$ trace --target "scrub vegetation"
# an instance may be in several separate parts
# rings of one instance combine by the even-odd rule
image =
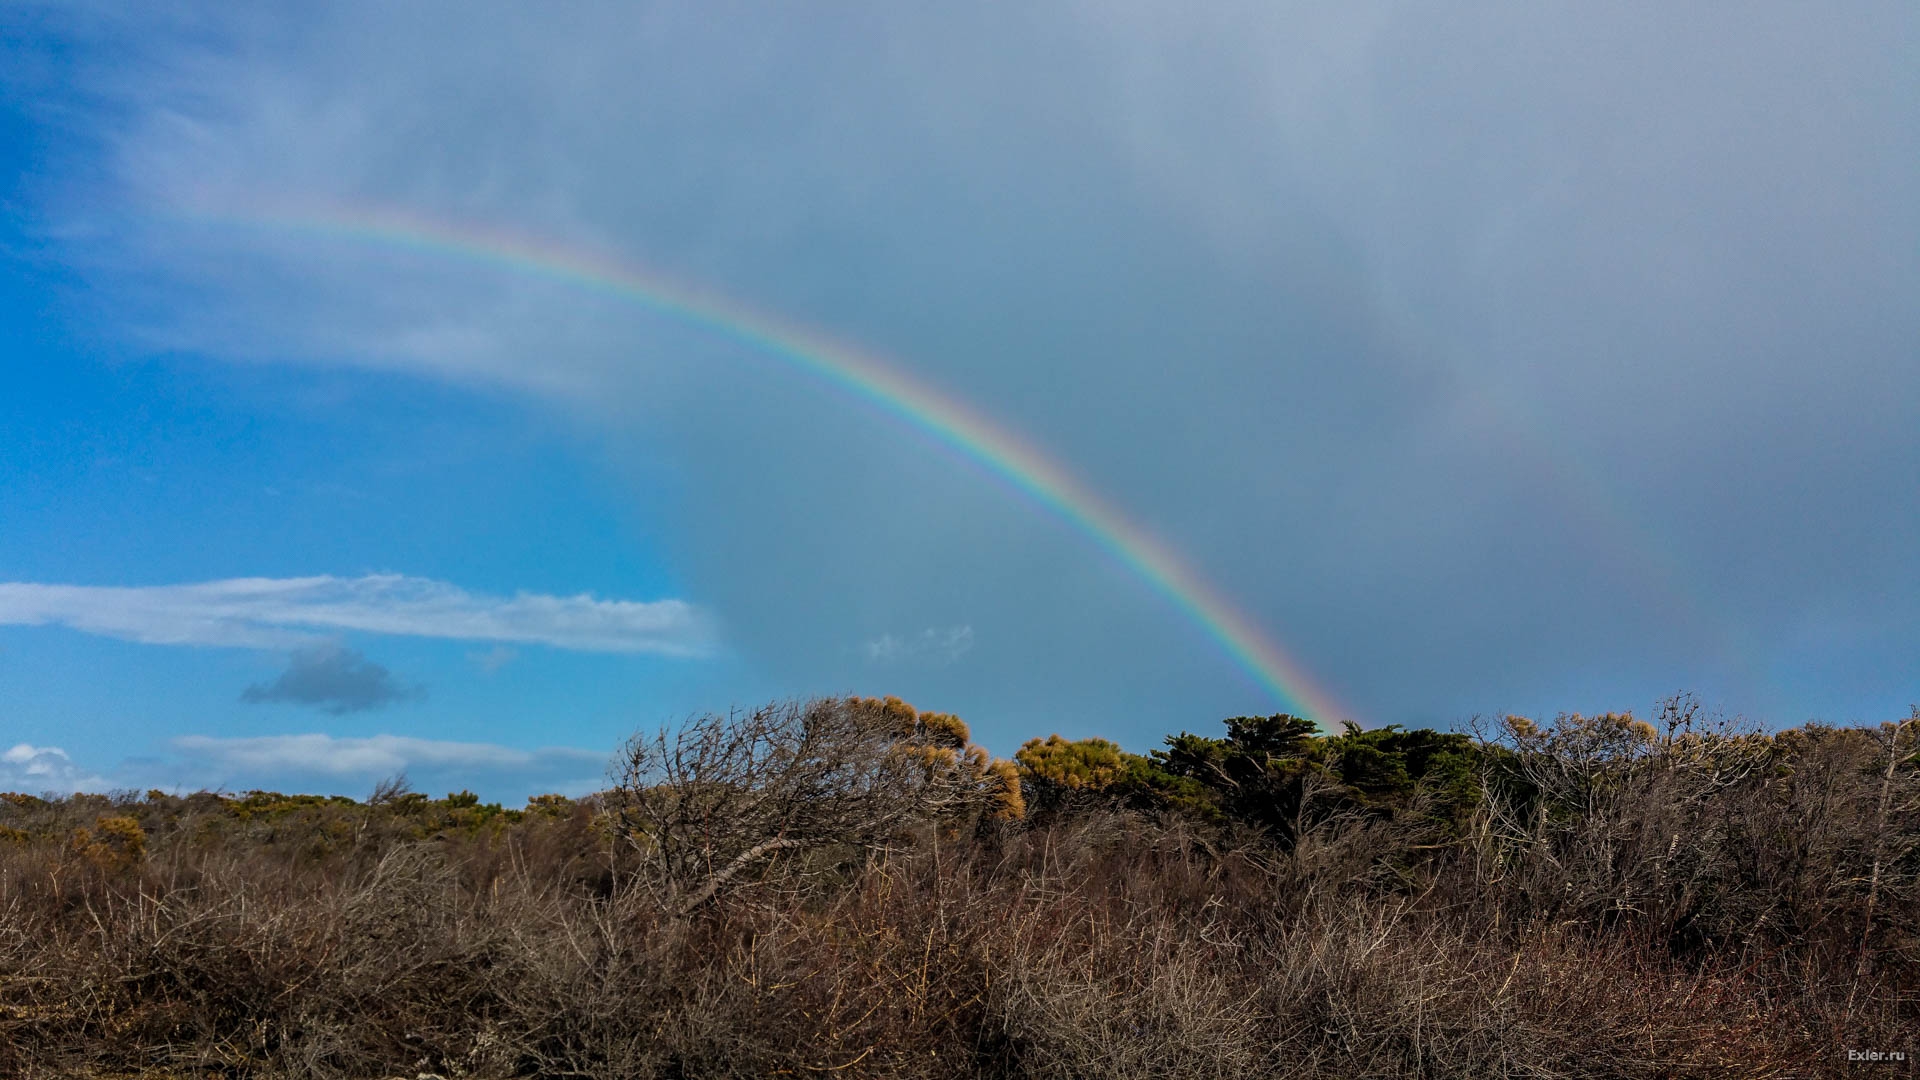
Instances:
[[[508,809],[462,793],[434,799],[388,782],[366,800],[271,794],[5,796],[0,805],[0,1075],[24,1077],[1220,1077],[1666,1077],[1914,1075],[1920,1025],[1920,715],[1875,727],[1812,726],[1769,733],[1707,720],[1692,699],[1674,698],[1651,716],[1509,717],[1465,733],[1391,729],[1327,731],[1289,715],[1238,718],[1139,755],[1103,740],[1034,739],[1006,762],[975,746],[963,721],[887,698],[801,701],[703,718],[629,743],[605,792],[579,800],[547,795]],[[1849,1064],[1848,1049],[1906,1052],[1908,1061]]]

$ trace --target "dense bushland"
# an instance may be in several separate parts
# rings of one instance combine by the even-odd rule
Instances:
[[[1849,1064],[1847,1049],[1920,1052],[1920,716],[1874,728],[1807,727],[1769,734],[1704,722],[1690,700],[1669,701],[1652,723],[1621,715],[1506,721],[1469,734],[1389,729],[1324,733],[1290,716],[1229,719],[1221,736],[1180,733],[1146,756],[1100,740],[1036,739],[1005,763],[974,747],[963,722],[890,700],[833,699],[709,717],[628,744],[609,791],[580,801],[547,795],[507,810],[463,793],[436,800],[387,784],[368,801],[269,794],[6,796],[0,804],[0,1076],[655,1077],[810,1075],[934,1077],[1601,1077],[1914,1075],[1910,1061]]]

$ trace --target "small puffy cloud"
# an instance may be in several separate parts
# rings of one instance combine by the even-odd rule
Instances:
[[[51,792],[61,794],[106,791],[111,785],[103,777],[87,773],[75,766],[67,752],[61,748],[18,743],[0,755],[0,790],[33,793]]]
[[[487,650],[470,652],[467,659],[489,675],[496,673],[518,657],[518,651],[506,645],[496,645]]]
[[[357,651],[337,646],[324,646],[293,652],[287,670],[272,682],[249,686],[240,697],[246,703],[285,703],[317,706],[335,715],[372,709],[425,696],[423,688],[400,684],[386,667],[370,660]]]
[[[888,632],[863,644],[863,651],[870,662],[891,663],[909,660],[924,660],[944,664],[954,663],[972,648],[974,635],[970,625],[958,625],[945,628],[928,628],[916,635],[901,637]]]
[[[325,642],[324,634],[349,631],[491,642],[539,644],[580,651],[639,653],[692,657],[710,652],[713,636],[709,618],[695,606],[673,599],[646,602],[526,593],[503,597],[472,593],[446,582],[384,573],[359,577],[243,578],[173,586],[109,587],[0,582],[0,625],[61,625],[80,631],[144,643],[306,649]]]

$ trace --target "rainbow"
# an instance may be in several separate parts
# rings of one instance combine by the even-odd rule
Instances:
[[[783,361],[919,431],[981,465],[1066,522],[1167,599],[1279,702],[1327,726],[1354,718],[1296,659],[1156,537],[1132,522],[1039,449],[949,395],[937,391],[866,352],[719,295],[666,280],[659,275],[605,257],[491,229],[449,224],[389,210],[329,208],[296,212],[270,211],[242,215],[195,213],[191,219],[208,224],[310,233],[481,263],[611,296]]]

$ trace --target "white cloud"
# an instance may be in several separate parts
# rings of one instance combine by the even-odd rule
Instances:
[[[18,743],[0,755],[0,790],[38,794],[44,792],[63,794],[75,792],[95,792],[108,790],[111,786],[104,778],[84,772],[75,766],[66,751],[61,748]]]
[[[929,627],[917,635],[903,638],[888,632],[863,644],[863,651],[870,662],[889,663],[922,658],[942,663],[954,663],[973,647],[973,631],[970,625],[957,625],[942,629]]]
[[[293,649],[316,644],[326,634],[347,631],[479,641],[542,644],[569,650],[699,656],[711,650],[711,620],[698,608],[676,599],[645,602],[525,593],[508,598],[471,593],[448,583],[398,575],[370,575],[357,578],[322,576],[289,579],[243,578],[173,586],[109,587],[0,582],[0,625],[61,625],[89,633],[145,643]]]
[[[335,776],[378,776],[416,769],[505,770],[522,771],[560,767],[581,768],[605,767],[609,754],[573,748],[551,747],[528,750],[494,744],[446,741],[383,734],[361,738],[340,738],[318,733],[312,734],[228,738],[194,735],[178,737],[170,743],[178,753],[218,769],[256,773],[289,772]]]
[[[567,747],[518,748],[486,743],[450,741],[381,734],[369,737],[339,737],[316,733],[273,736],[227,738],[193,735],[172,739],[166,757],[127,759],[103,775],[79,768],[63,748],[22,743],[0,753],[0,791],[61,795],[129,788],[158,788],[179,794],[200,790],[246,790],[265,785],[292,790],[354,794],[375,779],[403,773],[419,783],[421,790],[471,789],[510,800],[537,792],[555,791],[577,797],[606,787],[609,752]]]

